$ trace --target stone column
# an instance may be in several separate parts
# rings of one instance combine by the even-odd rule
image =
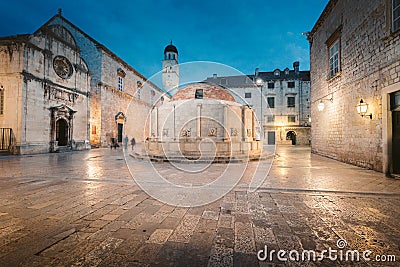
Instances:
[[[177,106],[173,105],[173,129],[174,141],[176,141],[176,107]]]
[[[55,144],[56,134],[56,119],[55,112],[54,108],[50,108],[51,112],[50,123],[50,152],[55,152],[56,148]]]
[[[225,141],[229,139],[228,132],[227,133],[228,127],[227,129],[228,125],[227,126],[228,122],[228,109],[227,105],[224,105],[223,108],[223,141]]]
[[[197,109],[196,128],[197,138],[200,139],[201,139],[201,111],[202,105],[200,104],[197,105]]]
[[[243,106],[241,108],[242,115],[241,113],[242,117],[241,134],[241,140],[244,141],[246,140],[246,124],[245,126],[246,118],[246,108],[247,107]]]
[[[158,107],[155,107],[155,131],[156,131],[155,133],[155,137],[157,140],[160,135],[159,134],[159,124],[158,119],[159,121]]]
[[[252,140],[250,141],[254,141],[255,140],[256,124],[256,119],[255,114],[256,113],[252,112]]]
[[[153,128],[154,128],[152,124],[153,124],[153,118],[152,118],[154,111],[154,106],[151,110],[149,118],[149,138],[153,137],[152,136],[152,134]]]

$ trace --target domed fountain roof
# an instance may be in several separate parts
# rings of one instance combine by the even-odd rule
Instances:
[[[230,101],[235,102],[235,98],[233,96],[228,90],[223,87],[219,85],[208,83],[202,82],[191,84],[181,89],[172,97],[171,101],[183,100],[196,99],[212,99]]]

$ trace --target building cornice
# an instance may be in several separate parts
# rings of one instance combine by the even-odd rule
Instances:
[[[339,0],[330,0],[324,9],[322,13],[315,24],[311,31],[308,35],[307,38],[310,43],[312,43],[312,40],[315,34],[325,21],[328,16],[329,16],[333,9],[335,7]]]
[[[41,78],[34,75],[24,70],[21,73],[22,77],[23,75],[24,80],[34,80],[40,82],[41,82],[46,85],[49,85],[63,89],[74,93],[86,96],[89,96],[90,94],[89,92],[83,91],[76,88],[72,88],[61,85],[54,82],[48,79]]]
[[[34,33],[35,34],[39,33],[39,32],[43,27],[47,27],[52,22],[56,19],[58,18],[60,19],[88,39],[93,43],[94,43],[97,48],[100,49],[106,53],[125,67],[131,71],[145,82],[149,84],[156,90],[164,94],[165,93],[167,93],[161,89],[156,85],[141,74],[131,66],[106,47],[94,39],[64,17],[60,14],[56,14]]]

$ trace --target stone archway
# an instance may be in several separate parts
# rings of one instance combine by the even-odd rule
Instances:
[[[296,137],[297,135],[295,131],[290,130],[290,132],[289,130],[286,134],[286,140],[290,140],[292,141],[292,145],[296,145],[297,142]]]
[[[72,147],[73,131],[73,120],[75,111],[66,105],[62,103],[61,105],[55,106],[50,108],[50,130],[51,128],[50,135],[50,152],[55,152],[59,150],[59,146],[68,147]]]

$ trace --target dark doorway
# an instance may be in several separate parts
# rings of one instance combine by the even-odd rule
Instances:
[[[122,142],[123,134],[123,124],[119,123],[118,124],[118,133],[117,140],[118,142]]]
[[[296,133],[293,131],[289,131],[286,136],[286,140],[290,140],[292,141],[292,145],[296,145]]]
[[[68,142],[68,126],[67,122],[63,119],[59,119],[56,123],[56,141],[58,141],[58,146],[67,146]]]
[[[400,174],[400,91],[399,91],[392,93],[390,96],[390,109],[392,112],[392,161],[393,173],[398,174]]]
[[[393,111],[392,114],[392,127],[393,131],[392,144],[392,153],[393,169],[393,173],[398,174],[400,174],[400,111]]]
[[[269,131],[268,134],[268,145],[274,145],[275,143],[275,132],[273,131]]]

